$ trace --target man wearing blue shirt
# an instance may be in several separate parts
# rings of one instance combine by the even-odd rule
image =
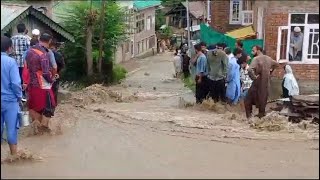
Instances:
[[[18,114],[20,110],[19,103],[21,101],[22,95],[21,80],[18,66],[15,60],[7,55],[12,51],[12,43],[11,39],[3,35],[1,38],[1,140],[4,128],[6,124],[7,138],[10,150],[12,156],[17,154],[17,139],[19,123],[19,116]]]
[[[197,44],[194,46],[197,54],[196,69],[196,103],[202,103],[203,101],[207,96],[209,92],[209,86],[208,82],[209,82],[207,77],[208,73],[208,68],[207,59],[205,55],[203,54],[202,49],[200,44]]]

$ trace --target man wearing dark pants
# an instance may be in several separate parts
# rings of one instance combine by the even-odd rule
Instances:
[[[227,73],[228,61],[228,57],[224,51],[223,49],[224,45],[225,44],[219,43],[218,45],[217,43],[217,47],[215,50],[209,51],[207,57],[208,57],[208,61],[210,72],[209,72],[210,90],[210,96],[216,103],[220,100],[225,103],[225,93],[226,95],[225,81]]]
[[[201,45],[196,43],[195,48],[197,54],[196,69],[196,103],[201,104],[203,101],[207,96],[209,92],[208,86],[209,82],[207,77],[208,73],[207,59],[205,55],[202,52]]]
[[[21,24],[23,23],[17,25],[17,30],[18,34],[13,36],[11,39],[12,40],[13,50],[13,54],[12,56],[16,61],[19,68],[19,72],[22,85],[23,84],[22,77],[22,72],[24,65],[23,54],[28,50],[30,46],[30,42],[29,37],[25,34],[26,30],[26,28],[25,24]],[[25,96],[25,94],[23,91],[23,96]]]

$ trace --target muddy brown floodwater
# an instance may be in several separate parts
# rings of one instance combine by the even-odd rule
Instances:
[[[244,120],[243,114],[235,109],[225,109],[221,104],[209,104],[201,106],[193,106],[194,100],[192,92],[183,86],[182,81],[171,78],[174,71],[171,53],[168,53],[137,61],[140,69],[131,73],[120,85],[109,87],[94,85],[78,92],[72,93],[71,97],[62,101],[50,125],[56,130],[58,124],[62,126],[62,135],[57,130],[54,135],[28,136],[28,128],[22,130],[19,145],[20,149],[27,149],[30,157],[35,157],[42,160],[26,159],[10,163],[1,163],[1,178],[319,178],[319,126],[304,122],[297,124],[288,123],[287,119],[276,114],[271,114],[262,121],[256,121],[250,124]],[[8,154],[8,147],[2,143],[1,150],[1,159],[5,158]]]

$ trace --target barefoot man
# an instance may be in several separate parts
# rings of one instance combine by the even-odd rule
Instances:
[[[7,134],[7,139],[9,146],[11,155],[17,155],[17,142],[18,130],[19,120],[18,113],[20,109],[19,104],[22,98],[22,91],[21,82],[18,65],[15,60],[7,55],[12,52],[12,43],[11,39],[3,35],[1,38],[1,142],[2,140],[2,136],[5,124],[6,128]]]
[[[267,104],[268,96],[269,83],[271,74],[273,71],[278,65],[279,64],[268,56],[262,54],[263,49],[259,46],[254,46],[252,50],[253,55],[255,56],[248,70],[248,73],[250,77],[253,81],[252,86],[249,88],[247,97],[245,99],[245,105],[246,115],[248,119],[251,118],[252,114],[252,105],[256,105],[256,106],[259,110],[258,118],[262,118],[265,114],[265,109]]]

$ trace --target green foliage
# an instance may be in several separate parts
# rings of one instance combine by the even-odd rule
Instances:
[[[189,88],[190,89],[194,92],[195,92],[196,86],[195,82],[192,78],[191,76],[187,78],[183,78],[184,86]]]
[[[157,11],[156,9],[155,24],[155,29],[156,31],[160,30],[160,27],[166,23],[165,14],[165,13],[160,10],[162,9],[158,9]]]
[[[114,82],[118,82],[125,78],[127,73],[127,70],[121,66],[117,64],[113,67],[113,73],[112,77]]]
[[[170,38],[172,36],[173,32],[172,28],[169,26],[168,26],[162,30],[161,33],[161,37],[165,39]]]
[[[64,80],[71,81],[76,81],[83,80],[85,84],[90,85],[90,81],[97,83],[96,81],[101,81],[107,83],[111,83],[113,80],[112,76],[113,72],[112,67],[113,61],[113,57],[116,45],[124,39],[125,31],[125,27],[123,13],[119,6],[111,1],[107,1],[106,5],[104,25],[104,46],[103,53],[104,57],[102,62],[103,66],[107,66],[107,68],[103,67],[103,74],[99,74],[95,73],[96,78],[94,77],[86,77],[86,67],[87,65],[85,51],[86,25],[87,25],[86,16],[90,11],[90,7],[92,7],[92,12],[96,13],[99,16],[99,9],[100,5],[97,0],[92,3],[84,1],[79,1],[79,2],[70,4],[68,8],[64,9],[64,13],[59,17],[63,20],[61,24],[63,27],[73,34],[75,38],[75,43],[67,42],[65,45],[64,52],[66,63],[66,70],[62,77]],[[93,24],[94,29],[93,34],[92,50],[94,63],[96,63],[98,58],[100,23],[89,22]],[[97,21],[100,17],[96,17]],[[93,70],[96,72],[96,69]]]

